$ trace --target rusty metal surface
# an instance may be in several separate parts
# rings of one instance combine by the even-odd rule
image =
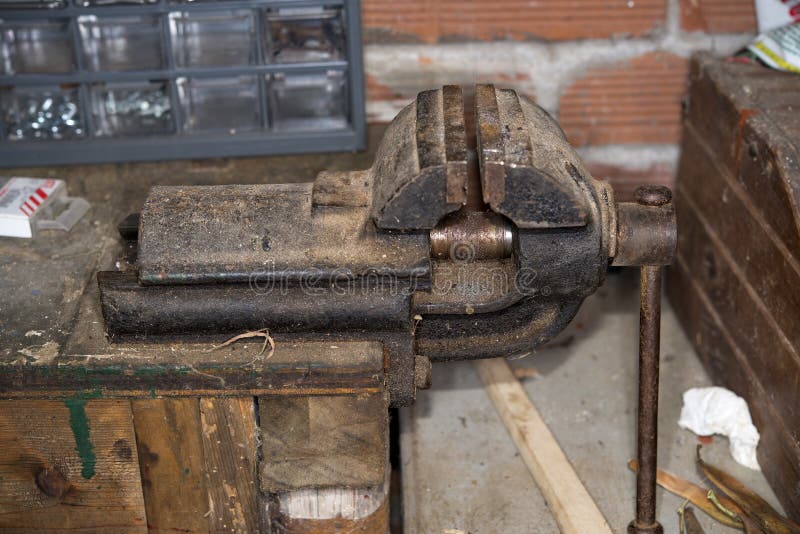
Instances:
[[[253,280],[297,280],[307,276],[325,279],[339,275],[361,276],[371,272],[385,273],[398,278],[425,277],[429,269],[428,239],[422,235],[398,235],[379,232],[369,223],[369,209],[357,207],[312,207],[312,183],[235,186],[199,186],[153,187],[142,210],[139,235],[138,265],[140,281],[145,284],[247,283]]]
[[[671,190],[662,186],[646,186],[636,189],[634,196],[643,213],[654,209],[661,219],[655,229],[652,224],[642,224],[643,228],[651,231],[650,240],[642,239],[643,243],[637,243],[640,253],[631,255],[640,258],[640,314],[639,337],[639,381],[637,423],[637,459],[639,467],[636,478],[636,516],[627,529],[630,534],[663,534],[663,528],[656,520],[656,494],[658,415],[660,349],[661,303],[663,265],[671,262],[675,251],[676,227]],[[619,231],[619,251],[623,253],[629,246],[626,241],[627,237]]]
[[[319,173],[313,183],[312,198],[312,206],[363,207],[369,206],[371,197],[369,171],[323,171]]]
[[[450,259],[460,262],[470,262],[476,260],[509,258],[513,253],[514,227],[510,222],[501,215],[491,212],[480,212],[460,211],[447,217],[430,232],[430,248],[432,257],[436,259]]]
[[[628,527],[629,534],[661,534],[663,530],[656,520],[657,427],[658,417],[658,399],[661,305],[662,267],[658,266],[641,266],[640,289],[639,390],[638,396],[637,439],[637,460],[639,466],[636,483],[636,517]]]
[[[463,102],[460,87],[446,86],[442,89],[421,92],[414,103],[405,108],[389,126],[370,172],[373,184],[372,218],[380,229],[409,230],[431,229],[445,215],[459,209],[466,200],[466,141],[464,133]]]
[[[495,312],[506,308],[522,299],[524,295],[518,288],[517,278],[518,268],[512,257],[502,260],[486,260],[462,262],[432,261],[432,278],[435,284],[430,291],[415,291],[412,297],[412,310],[417,314],[427,315],[438,314],[466,314]]]
[[[493,210],[506,216],[521,228],[551,228],[584,226],[587,221],[587,199],[576,181],[589,176],[578,157],[569,145],[557,124],[539,107],[510,90],[497,90],[491,85],[479,85],[476,92],[477,130],[479,136],[481,173],[484,199]]]
[[[424,318],[417,327],[416,352],[426,356],[434,362],[498,357],[498,355],[519,356],[529,354],[538,346],[550,340],[567,325],[577,312],[581,302],[572,301],[550,302],[528,297],[508,307],[493,313],[478,315],[432,315]]]
[[[332,288],[328,279],[322,278],[320,285],[302,284],[282,285],[265,282],[248,284],[183,284],[156,286],[140,285],[135,273],[100,272],[98,277],[105,323],[112,336],[130,336],[142,338],[158,335],[177,335],[201,332],[205,335],[238,333],[268,328],[273,333],[329,331],[375,330],[379,331],[404,329],[408,327],[411,295],[407,282],[400,280],[358,280],[359,285],[354,289],[349,278]]]
[[[636,203],[618,203],[617,208],[617,250],[613,260],[614,266],[659,265],[669,265],[674,257],[677,244],[677,226],[675,210],[669,189],[662,186],[649,186],[637,189],[634,194],[638,196]]]

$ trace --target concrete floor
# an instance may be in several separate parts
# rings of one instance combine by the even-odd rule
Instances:
[[[432,390],[420,392],[415,406],[401,410],[401,444],[405,533],[467,532],[471,534],[554,533],[559,529],[490,401],[471,363],[460,362],[434,365]],[[604,287],[586,301],[573,323],[548,347],[527,358],[510,362],[513,368],[536,369],[538,377],[524,379],[522,383],[615,532],[623,532],[634,514],[634,476],[625,463],[635,455],[636,365],[638,326],[638,275],[633,269],[611,274]],[[691,481],[701,482],[693,461],[698,437],[677,427],[682,393],[690,387],[712,385],[666,301],[662,326],[662,385],[660,401],[659,466]],[[739,478],[780,510],[776,499],[761,473],[737,465],[729,455],[727,438],[716,437],[704,449],[704,458]],[[677,509],[683,500],[658,489],[658,516],[667,533],[678,533]],[[708,533],[732,532],[698,511],[699,520]]]

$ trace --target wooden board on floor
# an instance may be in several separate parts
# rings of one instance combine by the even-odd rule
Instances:
[[[474,364],[498,413],[503,420],[522,457],[546,499],[563,534],[579,534],[589,532],[611,534],[611,530],[605,518],[588,492],[540,414],[511,370],[505,359],[499,359],[477,360]]]
[[[0,529],[22,532],[83,530],[100,533],[143,533],[147,531],[144,503],[140,479],[130,400],[73,399],[66,401],[0,401]]]

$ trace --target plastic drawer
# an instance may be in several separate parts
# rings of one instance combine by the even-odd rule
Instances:
[[[325,74],[295,74],[281,73],[273,75],[269,83],[269,101],[272,112],[273,129],[287,131],[329,130],[348,127],[347,93],[344,72],[332,71]]]
[[[72,71],[75,67],[72,40],[68,19],[47,21],[9,21],[0,23],[0,38],[2,42],[0,50],[0,73],[8,75],[17,74],[37,74],[64,73]]]
[[[83,45],[84,64],[87,69],[94,71],[118,71],[159,69],[164,66],[164,56],[162,47],[161,22],[158,16],[153,15],[112,17],[85,15],[77,18]]]
[[[255,63],[256,42],[255,37],[255,19],[254,12],[250,10],[232,10],[223,12],[172,12],[169,16],[169,21],[175,67],[204,67],[250,65]]]
[[[97,7],[117,5],[146,5],[157,4],[159,0],[75,0],[77,4],[83,7]]]
[[[356,0],[0,0],[0,167],[265,155],[361,149],[366,143],[360,1]]]
[[[66,7],[67,3],[67,0],[0,0],[0,13],[4,10],[47,9],[60,9]]]
[[[3,111],[3,123],[7,139],[13,141],[55,140],[81,138],[85,136],[85,127],[83,123],[83,115],[77,88],[45,87],[19,87],[0,90],[0,105]]]
[[[213,78],[179,79],[177,85],[181,108],[182,129],[188,133],[220,131],[231,134],[258,130],[261,126],[258,85],[256,76],[243,76],[235,78]]]
[[[133,136],[167,134],[174,132],[174,124],[170,100],[168,82],[138,83],[94,84],[91,88],[91,98],[94,135],[98,137]]]
[[[338,60],[345,57],[345,33],[341,8],[307,7],[305,8],[274,8],[265,10],[262,18],[265,26],[262,32],[270,37],[265,42],[264,56],[268,62],[285,63]]]

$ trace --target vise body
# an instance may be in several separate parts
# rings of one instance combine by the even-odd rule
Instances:
[[[655,518],[655,493],[661,267],[671,262],[676,244],[675,215],[668,188],[638,188],[635,203],[615,202],[612,187],[592,177],[556,122],[542,108],[512,91],[479,84],[469,100],[456,85],[420,93],[389,125],[370,170],[321,172],[314,183],[283,185],[153,187],[139,216],[120,229],[127,241],[126,269],[98,273],[102,312],[109,340],[139,343],[201,343],[258,334],[296,354],[315,354],[317,364],[332,374],[326,383],[355,380],[334,361],[320,360],[320,345],[364,343],[383,348],[383,373],[372,371],[367,380],[380,380],[384,401],[399,407],[413,402],[416,390],[430,385],[431,362],[523,355],[551,339],[572,320],[583,300],[602,284],[609,266],[641,266],[638,439],[637,514],[627,531],[633,534],[662,532]],[[300,357],[274,361],[270,372],[280,374],[283,365]],[[269,378],[253,374],[256,382],[272,387]],[[305,373],[294,380],[302,396]]]
[[[421,92],[389,125],[370,170],[320,173],[313,184],[153,187],[130,237],[135,251],[131,270],[99,272],[102,311],[111,340],[204,339],[267,329],[277,343],[328,340],[381,341],[385,350],[386,386],[394,406],[412,403],[416,388],[428,385],[431,362],[526,354],[553,337],[572,320],[582,301],[602,284],[609,265],[662,265],[670,261],[675,245],[674,211],[670,202],[617,203],[608,183],[593,179],[557,124],[541,107],[513,91],[480,84],[468,105],[459,86]]]

